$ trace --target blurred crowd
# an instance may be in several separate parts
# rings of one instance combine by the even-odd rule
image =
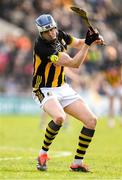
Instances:
[[[94,47],[90,50],[86,59],[80,70],[76,71],[76,73],[80,74],[82,80],[81,84],[80,84],[82,88],[86,88],[93,87],[99,94],[104,94],[103,86],[103,79],[101,71],[101,67],[106,59],[112,54],[116,59],[122,60],[122,35],[121,31],[122,19],[122,10],[121,12],[122,5],[121,0],[114,1],[114,0],[60,0],[0,0],[0,22],[2,21],[9,22],[7,27],[2,26],[0,37],[0,93],[10,95],[30,95],[31,93],[32,64],[32,51],[35,38],[38,33],[35,26],[35,19],[41,14],[45,13],[49,13],[53,16],[57,23],[59,28],[77,37],[82,38],[85,36],[87,29],[81,18],[79,17],[70,10],[70,5],[75,5],[81,7],[87,11],[90,20],[94,27],[97,27],[104,38],[107,46],[98,47]],[[75,52],[73,49],[69,53],[73,56]],[[14,25],[12,30],[10,25]],[[18,27],[20,31],[16,31]],[[76,86],[76,85],[73,81],[73,85]],[[91,78],[93,83],[91,83]]]

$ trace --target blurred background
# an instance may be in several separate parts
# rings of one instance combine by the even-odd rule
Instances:
[[[87,11],[89,17],[91,22],[95,28],[98,28],[106,43],[106,46],[101,46],[93,47],[89,52],[84,64],[77,70],[72,70],[82,78],[80,82],[66,78],[72,85],[82,96],[87,102],[91,108],[98,116],[109,114],[109,100],[105,90],[105,87],[109,84],[105,77],[106,66],[105,60],[111,59],[119,62],[116,67],[121,69],[122,65],[122,35],[121,31],[122,27],[122,5],[121,0],[57,0],[1,0],[0,3],[0,114],[10,114],[14,113],[19,114],[34,114],[40,111],[31,96],[32,86],[31,87],[32,75],[32,63],[33,61],[32,52],[35,39],[38,34],[35,24],[35,20],[40,14],[49,13],[53,16],[57,23],[59,28],[75,36],[75,37],[84,38],[86,33],[87,29],[82,21],[83,20],[70,10],[70,6],[75,5],[80,7]],[[121,114],[121,107],[119,103],[120,97],[115,103],[115,114]],[[119,74],[115,76],[120,79],[117,83],[121,88],[121,75]],[[70,50],[69,53],[72,56],[77,52],[74,50]],[[116,71],[112,71],[112,75],[116,75]],[[114,87],[115,83],[109,85]]]

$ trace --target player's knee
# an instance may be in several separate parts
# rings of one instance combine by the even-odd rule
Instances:
[[[97,122],[97,117],[95,115],[93,118],[88,121],[87,127],[90,129],[95,129]]]
[[[55,123],[59,125],[62,125],[66,118],[66,114],[64,113],[60,113],[62,114],[57,114],[57,115],[54,119]]]

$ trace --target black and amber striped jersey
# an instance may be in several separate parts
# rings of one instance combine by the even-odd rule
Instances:
[[[64,84],[65,81],[64,68],[63,66],[57,66],[53,63],[51,59],[52,55],[58,55],[59,52],[62,52],[66,50],[67,49],[67,45],[69,45],[72,43],[73,37],[70,35],[60,30],[58,30],[57,39],[53,42],[49,42],[43,39],[39,36],[35,42],[33,56],[33,67],[34,69],[33,74],[32,85],[35,90],[42,87],[58,87]]]

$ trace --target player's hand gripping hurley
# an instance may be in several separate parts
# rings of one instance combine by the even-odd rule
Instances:
[[[88,28],[89,30],[90,28],[91,32],[95,33],[95,31],[91,24],[90,23],[86,12],[82,9],[78,7],[74,6],[70,7],[72,11],[73,11],[79,15],[80,16],[81,16],[85,24]],[[102,44],[103,45],[105,45],[104,41]]]

